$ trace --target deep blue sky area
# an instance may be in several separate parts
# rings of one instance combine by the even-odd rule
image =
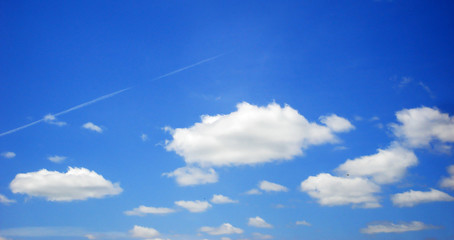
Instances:
[[[157,240],[253,240],[396,239],[445,240],[454,239],[454,61],[454,1],[365,0],[361,1],[0,1],[0,170],[0,240],[82,239]]]

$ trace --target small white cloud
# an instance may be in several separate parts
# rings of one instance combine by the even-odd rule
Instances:
[[[175,210],[170,208],[164,208],[160,207],[160,208],[153,207],[149,207],[141,205],[137,208],[132,209],[134,210],[125,211],[124,213],[127,215],[143,216],[147,214],[152,214],[163,215],[175,212]]]
[[[56,155],[52,156],[49,156],[48,159],[49,160],[55,163],[60,163],[64,161],[67,157],[65,156],[61,156]]]
[[[267,181],[264,180],[259,183],[259,188],[264,191],[269,192],[286,192],[289,190],[286,187],[278,184]]]
[[[452,189],[454,190],[454,165],[452,165],[448,167],[448,172],[450,175],[450,177],[448,177],[442,178],[441,183],[440,181],[440,186],[445,188]]]
[[[113,183],[103,178],[103,176],[84,168],[75,168],[69,167],[67,173],[62,173],[55,171],[49,171],[45,169],[35,172],[23,173],[17,174],[10,184],[10,188],[13,193],[20,193],[35,197],[44,197],[49,201],[62,201],[85,200],[89,198],[101,198],[110,195],[115,195],[119,194],[123,191],[118,183]]]
[[[374,116],[369,119],[371,121],[378,121],[381,119],[377,116]]]
[[[90,240],[93,240],[97,238],[92,234],[86,234],[85,237]]]
[[[171,177],[175,177],[176,181],[179,186],[191,186],[212,183],[216,183],[218,180],[218,176],[214,169],[211,168],[207,169],[187,166],[185,167],[179,168],[169,173],[163,173],[164,176]]]
[[[261,228],[270,228],[274,227],[272,225],[268,223],[263,219],[258,216],[254,217],[256,218],[249,218],[248,223],[249,227],[250,226]]]
[[[148,140],[149,139],[147,134],[143,133],[141,135],[141,140],[144,142]]]
[[[304,220],[300,221],[296,221],[296,225],[299,225],[310,226],[312,225],[308,222]]]
[[[327,173],[322,173],[316,176],[311,176],[301,183],[301,191],[307,192],[311,197],[317,199],[319,204],[327,206],[346,205],[353,204],[354,207],[369,208],[374,208],[381,207],[378,201],[378,197],[373,194],[380,192],[380,187],[369,180],[357,177],[353,178],[345,178],[333,176]]]
[[[196,213],[203,212],[212,207],[213,206],[206,201],[201,201],[197,200],[195,201],[176,201],[175,203],[176,205],[184,208],[191,212]]]
[[[237,200],[233,200],[226,196],[225,196],[218,194],[214,194],[211,200],[212,203],[217,204],[235,203],[239,203],[238,202]]]
[[[402,78],[398,86],[399,88],[403,88],[409,84],[409,83],[413,81],[413,79],[409,77],[402,77]]]
[[[407,222],[397,224],[390,222],[386,222],[375,224],[369,224],[367,227],[360,230],[363,233],[368,234],[389,233],[400,233],[412,231],[418,231],[435,228],[434,226],[423,224],[425,223],[417,221]]]
[[[255,239],[261,239],[265,240],[266,239],[273,239],[273,236],[268,234],[254,233],[252,234]]]
[[[16,155],[14,152],[4,152],[0,154],[2,155],[1,156],[8,159],[14,158]]]
[[[378,149],[378,153],[372,155],[364,156],[352,160],[348,160],[337,168],[337,170],[350,176],[367,177],[371,177],[376,182],[382,184],[398,182],[405,174],[408,167],[417,166],[418,160],[415,154],[411,151],[395,144],[386,149]]]
[[[103,131],[102,128],[96,125],[91,122],[86,122],[88,123],[85,123],[82,127],[86,129],[100,133],[104,132]]]
[[[329,128],[335,132],[347,132],[352,130],[356,128],[346,119],[341,117],[340,117],[335,114],[332,114],[332,115],[320,117],[320,122],[321,122],[327,126]]]
[[[415,191],[411,190],[407,192],[396,194],[394,194],[391,198],[392,201],[394,205],[401,207],[412,207],[418,204],[431,202],[450,201],[454,201],[454,197],[451,196],[445,193],[435,189],[431,189],[430,191],[425,192],[419,191]]]
[[[263,193],[257,189],[251,189],[252,190],[248,190],[246,193],[245,191],[245,194],[250,195],[260,195]]]
[[[11,199],[9,199],[5,196],[1,194],[0,195],[0,203],[7,205],[13,203],[17,202],[16,201]]]
[[[132,237],[139,238],[145,238],[143,239],[153,238],[159,236],[160,234],[156,229],[152,228],[144,227],[136,225],[129,231]]]
[[[51,114],[47,114],[43,119],[45,120],[43,121],[49,124],[56,125],[60,127],[63,126],[64,126],[68,123],[62,121],[58,121],[56,117],[55,116]]]
[[[243,233],[243,230],[239,228],[237,228],[228,223],[223,223],[221,226],[217,227],[211,227],[205,226],[200,228],[199,231],[204,232],[210,235],[222,235],[235,234],[239,234]]]

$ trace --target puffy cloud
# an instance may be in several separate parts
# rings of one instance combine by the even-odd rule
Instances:
[[[258,216],[254,217],[256,218],[249,218],[248,223],[249,227],[250,226],[261,228],[270,228],[274,227],[272,225],[268,223],[263,219]]]
[[[419,107],[421,108],[405,109],[400,111],[395,114],[400,124],[392,124],[391,127],[395,135],[401,139],[408,146],[417,148],[420,147],[427,147],[433,141],[437,141],[441,143],[443,148],[450,148],[445,144],[454,142],[454,118],[445,113],[441,113],[437,108]]]
[[[447,178],[443,178],[440,183],[440,186],[446,188],[454,189],[454,165],[452,165],[448,167],[448,172],[450,175],[451,176]]]
[[[127,211],[123,212],[127,215],[130,215],[143,216],[147,214],[154,214],[163,215],[175,212],[175,210],[170,208],[164,208],[148,207],[142,205],[137,208],[135,208],[132,210]]]
[[[382,206],[378,203],[378,198],[374,194],[380,191],[380,187],[369,180],[357,177],[351,178],[345,178],[333,176],[327,173],[322,173],[316,176],[311,176],[301,183],[301,191],[307,192],[312,198],[316,198],[319,204],[329,206],[354,204],[352,205],[356,207],[369,208],[374,208]]]
[[[435,228],[434,226],[423,224],[425,223],[417,221],[407,222],[396,224],[391,222],[387,222],[376,224],[369,224],[367,227],[360,230],[363,233],[367,234],[388,233],[401,233],[411,231],[418,231]]]
[[[191,212],[195,213],[202,212],[206,211],[207,209],[212,207],[213,206],[206,201],[201,201],[197,200],[195,201],[176,201],[175,204],[186,209]]]
[[[85,200],[89,198],[101,198],[110,195],[116,195],[121,193],[122,189],[117,182],[113,184],[102,176],[93,171],[83,168],[75,168],[69,167],[67,173],[62,173],[55,171],[49,171],[45,169],[35,172],[23,173],[17,174],[10,184],[10,188],[13,193],[19,193],[26,194],[30,196],[40,197],[44,197],[49,201],[62,201]]]
[[[13,203],[17,202],[16,201],[11,199],[9,199],[5,196],[1,194],[0,195],[0,203],[7,205]]]
[[[45,120],[43,121],[49,124],[56,125],[62,127],[60,126],[64,126],[68,123],[62,121],[58,121],[55,116],[51,114],[47,114],[43,119]]]
[[[61,156],[56,155],[52,156],[49,156],[48,159],[49,160],[55,163],[60,163],[64,161],[67,157],[65,156]]]
[[[176,181],[179,186],[190,186],[203,184],[214,183],[218,182],[218,176],[214,169],[211,168],[207,169],[187,166],[185,167],[179,168],[169,173],[165,173],[162,175],[169,177],[175,177]]]
[[[337,170],[353,176],[366,177],[371,177],[376,182],[381,184],[397,182],[404,176],[408,167],[417,165],[418,160],[413,151],[408,150],[396,144],[392,144],[388,149],[378,149],[378,153],[372,155],[364,156],[352,160],[348,160],[337,168]]]
[[[273,237],[272,235],[266,234],[257,233],[253,233],[254,238],[257,239],[272,239]]]
[[[217,204],[234,203],[238,203],[238,201],[237,200],[233,200],[226,196],[215,194],[214,194],[211,200],[212,203]]]
[[[451,196],[445,193],[435,189],[431,189],[431,190],[426,192],[410,190],[410,191],[392,195],[391,199],[394,205],[396,205],[400,207],[412,207],[418,204],[430,202],[449,201],[454,201],[454,197]]]
[[[304,220],[300,221],[296,221],[296,225],[299,225],[310,226],[312,225],[308,222]]]
[[[145,238],[143,239],[149,238],[153,238],[159,236],[160,234],[156,229],[152,228],[144,227],[136,225],[129,231],[132,237],[139,238]]]
[[[100,133],[104,132],[103,131],[102,128],[96,125],[91,122],[86,122],[88,123],[85,123],[82,127],[86,129]]]
[[[269,192],[273,192],[271,191],[278,192],[286,192],[289,190],[286,187],[278,184],[267,181],[261,181],[259,184],[259,188],[264,191]]]
[[[260,195],[263,193],[257,189],[251,189],[252,190],[248,190],[246,193],[245,191],[245,194],[250,195]]]
[[[347,119],[340,117],[335,114],[332,114],[332,115],[320,117],[320,121],[333,131],[336,132],[347,132],[354,129],[355,128]]]
[[[166,150],[175,151],[178,155],[183,156],[187,164],[197,164],[201,166],[224,166],[249,165],[282,160],[289,160],[298,155],[302,155],[303,150],[310,146],[336,142],[337,140],[333,130],[329,127],[308,121],[294,109],[287,105],[282,107],[274,102],[263,108],[244,102],[237,105],[237,111],[224,115],[209,116],[205,115],[201,117],[201,121],[188,128],[166,129],[172,134],[173,140],[166,142]]]
[[[1,156],[8,159],[14,158],[16,155],[14,152],[4,152],[0,154],[2,155]]]
[[[243,230],[239,228],[237,228],[228,223],[223,223],[221,226],[217,227],[211,227],[205,226],[200,228],[199,231],[204,232],[211,235],[220,235],[235,234],[239,234],[243,233]]]

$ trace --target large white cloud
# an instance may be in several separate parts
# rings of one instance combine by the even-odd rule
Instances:
[[[91,198],[101,198],[110,195],[116,195],[121,193],[122,189],[119,185],[119,183],[113,183],[103,178],[103,176],[84,168],[75,168],[69,167],[67,173],[61,173],[57,171],[49,171],[45,169],[36,172],[22,173],[16,175],[16,176],[10,184],[10,188],[13,193],[21,193],[36,197],[44,197],[50,201],[61,201],[84,200]]]
[[[131,236],[137,238],[145,238],[143,239],[153,238],[159,236],[160,234],[156,229],[152,228],[144,227],[136,225],[130,231]]]
[[[206,115],[202,116],[201,121],[188,128],[179,128],[169,130],[174,138],[166,143],[166,150],[175,151],[178,155],[183,156],[187,164],[197,164],[201,166],[219,166],[250,165],[281,160],[289,160],[298,155],[302,155],[304,149],[312,145],[337,142],[334,132],[341,130],[348,130],[333,123],[328,126],[322,125],[309,121],[288,105],[282,107],[274,102],[263,108],[244,102],[237,105],[237,111],[224,115],[210,116]]]
[[[261,228],[270,228],[274,227],[272,225],[268,223],[263,219],[258,216],[254,217],[256,218],[249,218],[248,223],[249,227],[250,226]]]
[[[450,177],[448,177],[442,178],[441,183],[440,181],[440,186],[446,188],[454,189],[454,165],[452,165],[448,167],[448,172],[450,175]]]
[[[195,213],[202,212],[206,211],[207,209],[212,207],[213,206],[206,201],[195,200],[197,201],[176,201],[175,203],[176,205],[184,208],[191,212]]]
[[[226,196],[219,194],[214,194],[211,200],[210,201],[215,204],[219,204],[234,203],[238,203],[238,201],[237,200],[233,200]]]
[[[190,186],[211,183],[216,183],[218,180],[218,176],[215,170],[211,168],[207,169],[187,166],[183,167],[177,169],[172,172],[168,173],[164,173],[163,175],[169,177],[175,177],[176,181],[179,186]]]
[[[417,221],[413,221],[407,223],[405,222],[397,224],[390,222],[386,222],[374,224],[369,224],[367,227],[360,230],[363,233],[368,234],[389,233],[401,233],[411,231],[418,231],[435,228],[434,226],[423,224],[425,223]]]
[[[374,194],[380,191],[380,187],[374,183],[366,179],[357,177],[347,178],[333,176],[327,173],[322,173],[316,176],[311,176],[301,183],[301,191],[307,192],[312,198],[316,198],[319,204],[329,206],[353,204],[354,207],[371,208],[381,207],[378,201],[378,198]]]
[[[287,192],[288,190],[288,188],[282,185],[274,183],[264,180],[259,183],[259,188],[264,191],[269,192]]]
[[[123,212],[127,215],[130,215],[143,216],[147,214],[152,214],[163,215],[175,212],[175,210],[170,208],[166,208],[160,207],[159,208],[153,207],[149,207],[141,205],[137,208],[135,208],[132,210],[127,211]]]
[[[204,232],[211,235],[218,235],[235,234],[239,234],[243,233],[243,230],[239,228],[237,228],[228,223],[223,223],[221,226],[217,227],[211,227],[205,226],[200,228],[199,231]]]
[[[421,108],[405,109],[400,111],[395,114],[400,124],[392,124],[391,126],[393,131],[396,136],[402,139],[404,143],[411,147],[427,147],[433,141],[439,141],[444,147],[448,147],[446,143],[454,143],[454,118],[445,113],[441,113],[437,108],[419,107]]]
[[[403,193],[395,194],[391,197],[391,199],[394,205],[401,207],[412,207],[418,204],[431,202],[450,201],[454,201],[454,197],[451,196],[446,193],[440,191],[435,189],[431,189],[430,191],[425,192],[421,191],[417,191],[411,190]]]
[[[415,154],[411,151],[396,144],[392,144],[388,149],[378,149],[378,153],[372,155],[364,156],[352,160],[348,160],[337,168],[337,170],[351,176],[370,177],[376,182],[382,184],[398,182],[405,174],[408,167],[417,165],[418,160]]]

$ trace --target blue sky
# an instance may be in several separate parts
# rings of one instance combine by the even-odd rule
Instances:
[[[454,30],[453,3],[449,1],[372,1],[91,1],[1,1],[0,6],[0,222],[0,240],[81,239],[141,239],[202,240],[309,239],[454,239],[454,176],[453,147],[454,139]]]

